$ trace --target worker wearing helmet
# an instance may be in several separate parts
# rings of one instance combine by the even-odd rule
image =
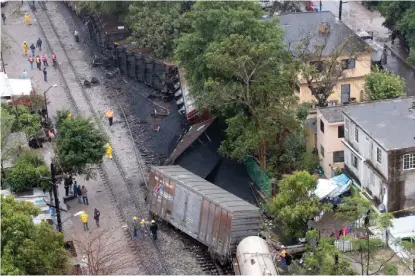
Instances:
[[[282,268],[285,269],[286,269],[286,250],[284,245],[282,245],[281,248],[280,256],[282,264]]]
[[[133,239],[137,239],[138,237],[138,228],[137,217],[135,216],[134,215],[132,224],[133,228]]]
[[[151,221],[150,230],[152,234],[153,240],[157,240],[157,236],[158,226],[154,220]]]
[[[24,55],[27,56],[27,52],[29,48],[29,46],[26,42],[25,40],[22,45],[23,49]]]
[[[89,230],[88,225],[88,216],[85,211],[82,211],[82,215],[81,213],[80,217],[84,227],[84,230],[87,231]]]

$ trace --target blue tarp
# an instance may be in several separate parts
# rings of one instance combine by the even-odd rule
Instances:
[[[320,199],[327,198],[335,198],[339,196],[345,192],[349,189],[351,185],[351,181],[349,177],[344,174],[342,174],[332,178],[329,180],[323,179],[319,179],[315,193]]]

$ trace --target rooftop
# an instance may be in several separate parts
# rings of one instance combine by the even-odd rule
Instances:
[[[343,111],[345,106],[333,106],[331,107],[319,108],[319,110],[322,115],[327,121],[329,123],[337,123],[342,122],[344,121],[343,116]]]
[[[292,53],[296,47],[302,40],[310,38],[309,50],[314,51],[314,48],[318,45],[325,45],[325,49],[323,51],[323,55],[326,56],[330,55],[350,34],[352,39],[350,41],[343,51],[347,54],[348,53],[363,52],[371,48],[370,46],[341,21],[337,21],[334,15],[328,11],[324,11],[320,12],[305,12],[284,14],[279,16],[280,22],[284,29],[286,34],[284,38]],[[319,33],[319,26],[323,23],[328,23],[330,27],[329,33],[327,36]]]
[[[415,101],[415,97],[406,97],[408,98],[403,98],[370,102],[353,105],[350,105],[344,108],[343,113],[349,117],[360,127],[381,145],[386,150],[391,150],[405,148],[415,147],[415,109],[412,109],[412,106]]]

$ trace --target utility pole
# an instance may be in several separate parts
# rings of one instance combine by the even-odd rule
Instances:
[[[53,163],[51,163],[51,175],[52,187],[55,203],[55,208],[57,216],[58,230],[60,232],[62,232],[62,225],[60,212],[59,201],[57,192],[57,188],[55,171],[55,167]]]
[[[320,13],[322,10],[322,1],[320,0],[319,4],[320,8]]]
[[[342,6],[343,2],[344,1],[340,0],[339,7],[339,16],[338,17],[340,21],[342,18]]]

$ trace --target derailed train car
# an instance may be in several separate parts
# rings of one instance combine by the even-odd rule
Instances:
[[[240,241],[249,236],[254,236],[259,233],[260,221],[260,209],[179,166],[155,166],[151,168],[149,186],[150,190],[149,197],[150,212],[171,224],[185,233],[207,246],[212,255],[222,263],[228,262],[236,252],[236,248]]]

